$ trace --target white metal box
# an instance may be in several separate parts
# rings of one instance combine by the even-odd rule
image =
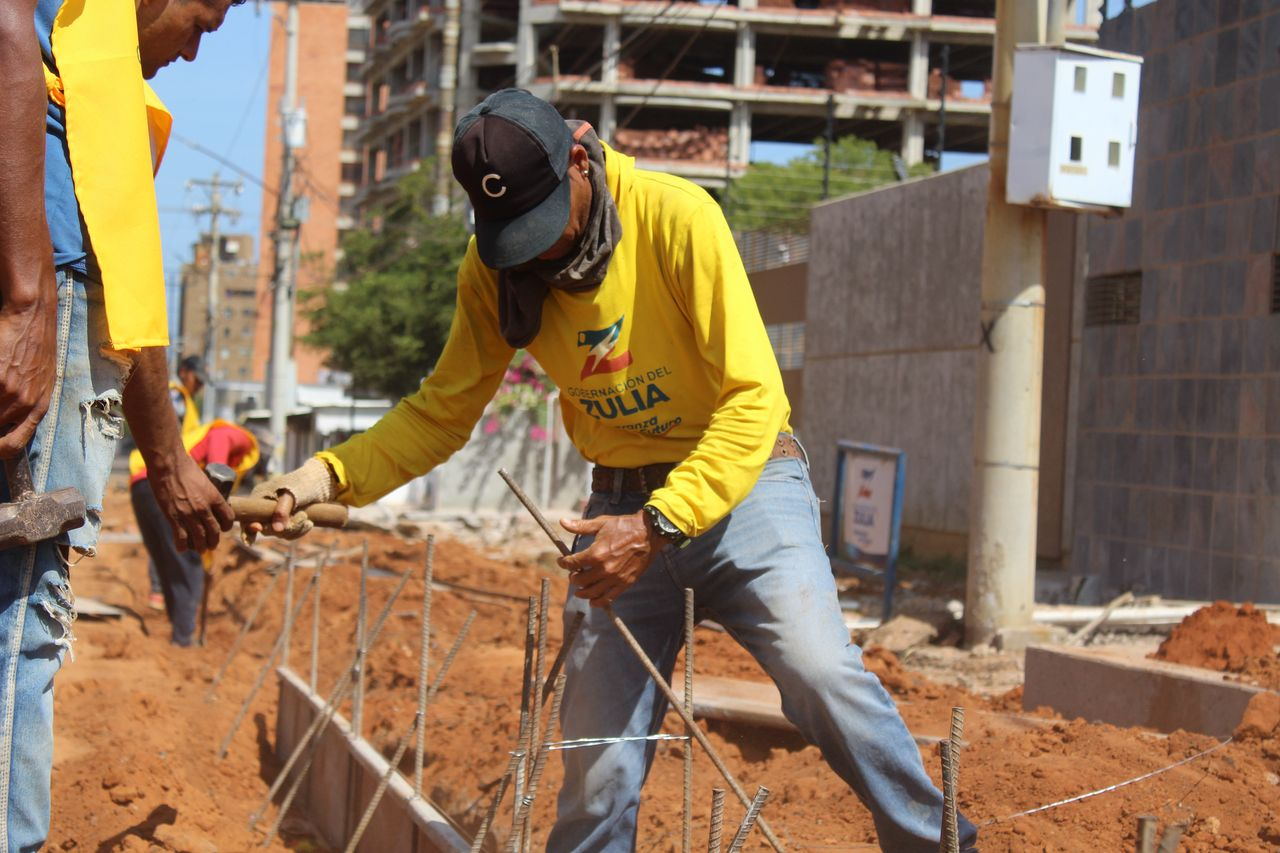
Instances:
[[[1006,198],[1012,204],[1075,208],[1125,208],[1131,203],[1137,135],[1141,57],[1078,46],[1019,45],[1015,53]]]

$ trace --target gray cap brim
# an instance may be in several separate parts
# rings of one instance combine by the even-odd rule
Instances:
[[[482,262],[492,269],[508,269],[528,262],[550,249],[560,238],[568,225],[571,206],[571,187],[568,172],[558,186],[533,208],[518,216],[508,220],[475,220],[477,248]]]

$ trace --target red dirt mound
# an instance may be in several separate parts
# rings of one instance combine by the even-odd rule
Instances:
[[[1162,660],[1236,674],[1271,689],[1280,689],[1280,661],[1274,647],[1280,643],[1280,626],[1271,625],[1264,614],[1249,603],[1237,607],[1226,601],[1218,601],[1193,613],[1174,629],[1152,657]]]

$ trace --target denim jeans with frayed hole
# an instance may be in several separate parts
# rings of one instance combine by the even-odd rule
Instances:
[[[852,643],[838,604],[835,582],[821,539],[819,507],[805,463],[796,457],[770,460],[749,496],[726,518],[682,549],[664,548],[634,585],[612,606],[669,681],[683,638],[683,588],[693,588],[698,614],[715,620],[752,654],[781,690],[784,714],[871,811],[882,849],[896,853],[937,853],[942,817],[942,796],[925,772],[917,747],[886,690],[863,666],[861,650]],[[658,732],[668,704],[602,611],[570,593],[564,612],[566,626],[578,611],[587,614],[565,666],[568,677],[562,711],[564,738],[643,736]],[[641,788],[655,754],[655,741],[634,741],[564,751],[565,781],[559,796],[557,821],[546,848],[553,853],[619,853],[635,849]],[[646,503],[644,494],[596,494],[589,501],[585,517],[635,513]],[[962,850],[976,844],[977,829],[961,817]],[[764,813],[776,828],[786,824],[785,805]],[[768,780],[740,779],[748,790]],[[581,536],[574,550],[586,549],[591,539]]]
[[[28,450],[34,489],[40,493],[75,486],[85,499],[87,514],[84,526],[38,545],[0,550],[0,851],[35,851],[41,849],[49,829],[51,768],[53,753],[53,679],[72,646],[75,614],[68,562],[95,551],[107,478],[123,425],[121,402],[127,362],[101,355],[107,334],[101,284],[62,270],[58,274],[57,375],[48,413],[39,425]],[[0,467],[0,503],[11,499]]]

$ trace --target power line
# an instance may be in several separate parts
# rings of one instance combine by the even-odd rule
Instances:
[[[174,132],[172,138],[192,149],[208,157],[225,166],[265,191],[273,195],[279,195],[279,191],[268,186],[257,176],[232,161],[200,144]]]

